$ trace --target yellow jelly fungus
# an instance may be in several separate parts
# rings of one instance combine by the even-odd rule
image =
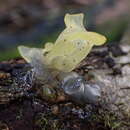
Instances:
[[[91,50],[94,45],[101,45],[105,43],[106,42],[106,38],[104,36],[97,33],[93,32],[86,31],[86,30],[83,24],[83,19],[84,15],[82,14],[66,14],[64,19],[66,26],[66,28],[61,33],[51,49],[45,56],[45,60],[47,65],[51,68],[52,68],[65,72],[69,72],[76,68],[76,67],[87,55]],[[46,50],[46,47],[45,48]]]
[[[74,69],[75,69],[78,64],[86,57],[91,50],[94,45],[98,46],[103,44],[106,42],[106,38],[104,36],[94,32],[90,32],[86,30],[83,24],[83,20],[84,16],[83,14],[66,14],[64,20],[66,27],[61,33],[53,45],[53,43],[46,43],[44,49],[37,49],[33,48],[28,50],[28,48],[26,47],[20,46],[19,49],[20,53],[30,64],[33,57],[34,56],[38,57],[37,56],[37,54],[42,54],[43,58],[40,58],[44,61],[42,63],[48,68],[49,68],[64,72],[70,72]]]

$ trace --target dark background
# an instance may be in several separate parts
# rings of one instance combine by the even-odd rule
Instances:
[[[130,13],[130,0],[0,0],[0,60],[4,60],[20,56],[17,50],[17,46],[22,44],[30,46],[39,47],[43,47],[44,43],[51,41],[54,42],[56,39],[59,33],[63,30],[64,26],[64,22],[63,20],[65,13],[85,13],[85,20],[84,22],[87,30],[95,31],[105,35],[108,39],[107,43],[114,43],[120,41],[124,35],[125,32],[129,30],[130,16],[129,11]]]

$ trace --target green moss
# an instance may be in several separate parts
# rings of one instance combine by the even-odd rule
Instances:
[[[128,20],[126,18],[122,17],[121,19],[119,18],[115,20],[108,21],[102,25],[98,25],[96,28],[97,32],[104,34],[107,38],[108,39],[107,42],[119,41],[124,33],[125,30],[128,24]]]
[[[34,47],[43,48],[44,44],[47,42],[54,42],[59,33],[59,31],[54,33],[53,33],[49,35],[45,35],[45,36],[38,39],[37,42],[32,44],[28,43],[25,42],[24,44],[23,42],[22,45],[31,46],[29,47]],[[21,57],[17,49],[17,46],[13,47],[9,47],[11,48],[9,50],[8,48],[2,51],[1,49],[0,51],[0,61],[6,60],[18,57]],[[20,46],[21,44],[22,43],[19,44]]]
[[[17,50],[18,49],[12,49],[8,50],[0,51],[0,61],[6,60],[20,56],[19,55],[19,54]]]
[[[95,114],[95,115],[92,116],[91,122],[93,122],[95,124],[100,124],[101,123],[105,128],[113,130],[117,130],[119,127],[120,129],[120,127],[122,124],[123,123],[119,121],[117,117],[114,113],[110,112],[107,110],[108,111],[102,110],[100,112]]]
[[[51,113],[46,114],[44,113],[38,113],[38,115],[36,117],[35,121],[35,125],[42,130],[58,130],[62,129],[62,126],[60,121],[56,119],[55,120],[52,114],[51,116]]]

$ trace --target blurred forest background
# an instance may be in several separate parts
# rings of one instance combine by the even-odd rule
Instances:
[[[130,0],[0,0],[0,60],[4,60],[20,56],[17,51],[17,45],[25,45],[39,47],[43,47],[44,43],[51,41],[54,42],[56,39],[59,33],[63,30],[64,26],[64,22],[63,20],[65,13],[84,13],[86,18],[85,19],[85,25],[88,30],[95,31],[105,35],[108,39],[108,43],[114,43],[127,42],[124,40],[130,41],[130,12]]]

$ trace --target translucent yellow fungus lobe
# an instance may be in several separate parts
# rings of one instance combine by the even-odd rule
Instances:
[[[85,27],[83,25],[83,14],[76,14],[72,15],[70,14],[66,14],[65,17],[64,22],[65,20],[66,28],[61,33],[51,49],[45,57],[46,61],[46,62],[49,66],[49,67],[65,72],[69,72],[73,70],[87,55],[90,51],[93,46],[96,45],[101,45],[105,43],[106,39],[104,36],[97,33],[93,32],[86,31]],[[45,48],[46,50],[46,47]]]
[[[37,49],[33,48],[28,50],[28,48],[24,47],[19,47],[19,50],[21,54],[25,59],[31,63],[32,59],[34,63],[33,57],[38,57],[38,52],[39,50],[39,55],[41,59],[43,59],[41,63],[48,68],[54,69],[58,71],[66,72],[70,72],[74,69],[75,69],[78,64],[86,57],[91,50],[94,45],[101,45],[105,43],[106,42],[106,38],[104,36],[94,32],[90,32],[86,30],[83,24],[83,20],[84,16],[83,14],[66,14],[64,20],[66,27],[61,33],[53,45],[53,43],[46,43],[44,49]]]

